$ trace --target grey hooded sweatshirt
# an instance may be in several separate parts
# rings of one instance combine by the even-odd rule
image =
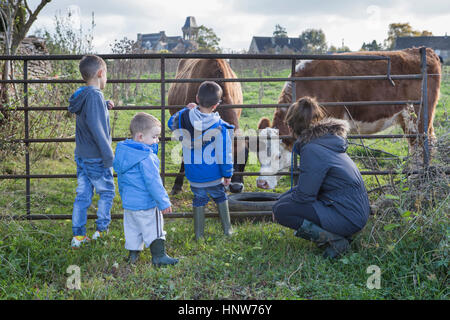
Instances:
[[[108,107],[102,93],[99,89],[92,86],[83,86],[76,90],[74,94],[70,97],[68,110],[72,113],[76,113],[76,141],[75,156],[82,158],[102,158],[104,168],[112,167],[114,158],[111,143],[112,141]]]

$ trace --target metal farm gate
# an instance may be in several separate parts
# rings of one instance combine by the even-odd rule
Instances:
[[[428,136],[427,69],[426,52],[425,48],[421,48],[421,74],[399,75],[391,75],[391,62],[389,57],[380,56],[350,55],[345,56],[333,55],[293,55],[243,54],[105,54],[99,56],[106,60],[113,59],[152,59],[160,61],[160,79],[110,79],[107,83],[159,83],[161,90],[161,105],[153,106],[115,106],[113,110],[161,110],[161,176],[164,184],[166,177],[175,177],[178,173],[166,173],[166,142],[171,140],[165,135],[166,121],[165,111],[171,108],[181,108],[185,106],[165,106],[167,84],[176,83],[202,82],[206,80],[225,82],[262,82],[291,81],[293,85],[292,96],[292,101],[296,101],[295,92],[295,81],[316,81],[339,80],[347,81],[358,80],[374,80],[387,81],[413,79],[422,81],[422,93],[421,100],[415,101],[382,101],[324,102],[320,105],[329,106],[395,105],[404,104],[422,105],[424,121],[423,135],[424,167],[428,167],[429,155]],[[166,69],[164,63],[170,59],[179,59],[182,58],[194,58],[207,59],[218,58],[222,59],[265,60],[286,60],[292,62],[292,76],[295,72],[296,62],[300,60],[387,60],[386,75],[354,76],[302,77],[275,78],[201,79],[169,79],[165,77]],[[76,142],[74,138],[33,139],[29,137],[29,112],[66,111],[68,107],[34,107],[29,105],[28,97],[29,91],[28,84],[43,83],[51,84],[66,83],[83,83],[83,80],[73,80],[51,79],[40,80],[28,78],[28,61],[80,60],[83,55],[58,55],[24,56],[0,56],[1,61],[23,61],[23,80],[0,80],[0,83],[23,84],[23,106],[13,109],[14,112],[24,112],[24,139],[7,142],[23,143],[25,147],[25,174],[17,175],[0,175],[0,181],[6,179],[24,179],[26,184],[25,196],[26,206],[26,215],[9,216],[7,218],[36,220],[47,219],[71,219],[71,215],[49,214],[31,214],[31,179],[76,178],[76,174],[42,174],[30,172],[30,159],[29,146],[33,143],[48,143]],[[349,135],[347,139],[375,139],[416,137],[419,135]],[[265,108],[288,107],[290,104],[259,104],[247,105],[221,105],[221,108]],[[268,216],[272,212],[230,212],[231,217],[247,217]],[[362,171],[362,175],[385,175],[398,174],[398,171]],[[175,212],[164,217],[169,218],[193,217],[191,212]],[[259,172],[235,172],[236,175],[251,176],[260,176]],[[121,214],[111,214],[113,219],[123,218]],[[290,175],[290,172],[280,172],[275,175]],[[124,136],[119,138],[113,138],[113,141],[125,140]],[[218,215],[207,213],[206,217],[213,217]],[[96,215],[88,215],[89,219],[96,218]],[[288,136],[281,136],[278,138],[288,138]],[[0,220],[6,216],[0,215]],[[249,136],[240,138],[249,139]]]

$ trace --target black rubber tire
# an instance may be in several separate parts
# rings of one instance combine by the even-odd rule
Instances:
[[[245,193],[229,194],[228,197],[229,211],[272,211],[272,208],[275,203],[280,195],[279,193],[261,192],[243,192]],[[264,201],[256,201],[251,199],[261,199]]]

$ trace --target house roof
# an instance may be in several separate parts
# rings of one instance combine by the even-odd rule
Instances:
[[[396,38],[395,49],[403,49],[407,48],[424,46],[429,47],[435,49],[446,50],[450,50],[450,37],[446,36],[419,36],[417,37],[400,37]]]
[[[170,51],[171,51],[177,46],[181,43],[185,49],[189,49],[194,48],[194,44],[193,42],[188,40],[184,40],[181,36],[176,36],[166,37],[162,40],[159,33],[157,38],[155,35],[157,34],[152,34],[152,36],[144,35],[148,37],[142,37],[143,48],[144,47],[151,50],[156,48],[154,47],[158,46],[158,44]]]
[[[186,40],[181,36],[167,36],[163,30],[158,33],[154,33],[142,34],[138,33],[138,41],[140,41],[142,47],[151,50],[156,50],[156,47],[159,51],[162,48],[171,51],[178,46],[183,47],[186,49],[190,49],[195,48],[197,44],[190,40]],[[187,32],[196,31],[192,29],[197,28],[195,17],[191,16],[188,16],[185,21],[183,28],[183,33]]]
[[[195,43],[191,41],[187,40],[180,39],[180,41],[172,42],[168,42],[167,45],[167,50],[171,51],[181,43],[185,50],[188,50],[195,49]]]
[[[254,36],[252,41],[255,41],[255,43],[259,51],[263,51],[267,49],[268,48],[273,48],[277,46],[282,47],[287,47],[290,49],[296,50],[298,51],[302,49],[303,45],[303,44],[300,38],[292,38],[284,37],[286,38],[276,37],[260,37]]]
[[[165,36],[165,32],[163,31],[162,31],[158,33],[142,34],[141,33],[141,38],[140,38],[142,42],[144,42],[149,41],[153,43],[154,42],[159,41],[162,36]]]
[[[181,36],[166,36],[164,31],[163,31],[159,33],[146,34],[142,34],[140,39],[144,45],[149,49],[153,47],[158,44],[161,40],[168,44],[169,50],[177,45],[182,38]],[[150,42],[150,45],[145,45],[145,44],[149,42]]]
[[[171,37],[166,37],[167,42],[176,42],[183,39],[182,38],[181,36],[169,36]]]

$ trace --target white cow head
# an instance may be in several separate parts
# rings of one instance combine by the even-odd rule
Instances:
[[[279,137],[278,129],[275,129],[268,126],[263,128],[262,121],[260,121],[259,130],[260,128],[259,134],[260,140],[259,140],[257,156],[261,166],[260,173],[262,175],[257,178],[257,187],[265,189],[274,189],[281,177],[273,175],[282,171],[289,171],[291,162],[291,152],[282,141]],[[271,137],[269,138],[263,139],[266,137]],[[265,123],[267,124],[268,119]]]
[[[265,189],[272,189],[276,187],[281,176],[272,175],[282,171],[290,171],[291,159],[291,151],[281,139],[271,140],[267,139],[266,141],[262,140],[258,147],[258,160],[261,166],[260,174],[262,175],[257,178],[257,187]],[[260,137],[279,137],[278,129],[272,128],[270,124],[270,120],[266,118],[262,118],[258,125],[259,133]],[[292,99],[292,82],[286,81],[278,102],[281,103],[291,103]],[[296,75],[307,67],[313,60],[302,60],[297,64],[295,69]],[[280,108],[285,114],[288,108]],[[270,141],[274,141],[271,145]]]

